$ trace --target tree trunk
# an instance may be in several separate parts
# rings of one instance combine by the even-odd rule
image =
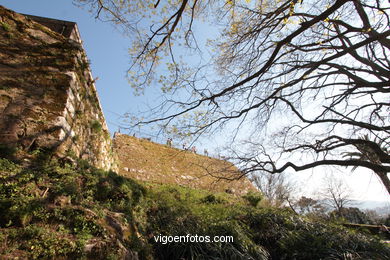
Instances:
[[[390,180],[387,175],[387,172],[375,172],[379,177],[381,180],[383,184],[387,190],[390,196]]]

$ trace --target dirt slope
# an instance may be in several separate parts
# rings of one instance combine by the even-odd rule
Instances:
[[[216,192],[229,192],[240,195],[245,194],[249,191],[257,191],[247,178],[241,176],[237,168],[229,162],[201,155],[195,154],[191,152],[173,148],[146,140],[122,134],[116,133],[114,140],[114,148],[119,157],[120,165],[120,174],[126,176],[140,180],[158,183],[172,183],[194,188],[198,188]]]

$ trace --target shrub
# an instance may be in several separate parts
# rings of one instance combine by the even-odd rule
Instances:
[[[292,258],[299,259],[343,259],[344,255],[356,256],[360,255],[361,259],[386,259],[390,257],[390,249],[381,244],[377,239],[357,233],[352,232],[342,226],[334,225],[330,223],[310,222],[306,218],[291,214],[290,210],[282,209],[263,209],[246,215],[244,221],[252,231],[253,239],[256,243],[264,246],[270,254],[272,259],[288,259]]]
[[[201,217],[194,215],[186,206],[170,207],[166,206],[164,201],[161,201],[157,207],[151,209],[148,213],[148,227],[147,232],[154,235],[169,236],[173,235],[178,236],[194,235],[203,236],[208,236],[212,239],[215,236],[232,236],[234,241],[226,243],[217,242],[205,243],[185,242],[185,241],[174,243],[166,243],[156,242],[152,236],[149,242],[153,245],[155,256],[161,259],[267,259],[268,254],[262,247],[253,243],[246,232],[234,221],[229,221],[214,223],[202,220]]]
[[[16,164],[9,160],[4,158],[0,158],[0,176],[5,175],[3,176],[8,176],[15,173],[19,172],[21,168]]]
[[[204,203],[222,203],[223,201],[222,199],[218,198],[213,194],[210,194],[201,199],[201,202]]]
[[[97,120],[95,120],[91,122],[91,129],[97,133],[102,131],[102,127],[101,123]]]
[[[138,251],[140,259],[190,259],[339,259],[347,258],[380,259],[390,259],[390,249],[382,244],[374,237],[350,231],[343,227],[327,222],[314,222],[305,217],[295,215],[290,209],[265,208],[256,207],[262,196],[256,192],[243,196],[249,203],[242,203],[242,199],[226,194],[212,194],[208,192],[172,185],[148,184],[147,188],[130,179],[120,176],[115,173],[96,169],[87,164],[78,167],[63,165],[52,159],[44,160],[45,164],[36,164],[32,167],[24,168],[6,159],[0,159],[0,235],[0,253],[14,258],[13,252],[17,255],[27,259],[50,258],[54,259],[91,257],[83,255],[84,246],[99,241],[99,247],[96,252],[90,253],[96,258],[120,257],[117,244],[118,238],[127,249]],[[232,236],[235,240],[225,243],[170,243],[164,244],[156,242],[152,236],[165,235]],[[106,215],[115,216],[115,227],[106,221]],[[65,203],[54,203],[58,197],[65,197],[71,200]]]
[[[8,32],[11,30],[10,25],[4,22],[0,22],[0,24],[3,29],[4,30]]]
[[[54,231],[45,227],[41,226],[34,225],[30,225],[23,229],[13,230],[8,237],[13,243],[17,243],[16,248],[23,251],[27,253],[28,259],[52,259],[56,257],[65,256],[74,256],[75,253],[78,253],[79,257],[82,250],[76,246],[78,245],[63,234]]]
[[[247,200],[251,206],[256,207],[257,207],[258,203],[263,199],[263,195],[261,193],[257,192],[258,193],[250,192],[248,193],[242,197]]]

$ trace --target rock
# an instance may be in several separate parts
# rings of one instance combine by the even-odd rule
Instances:
[[[92,166],[106,170],[118,170],[115,160],[116,156],[112,150],[110,139],[95,87],[89,82],[93,81],[86,56],[82,47],[80,36],[75,23],[33,16],[26,18],[0,6],[0,21],[8,21],[13,37],[7,37],[7,34],[0,34],[0,41],[6,44],[7,53],[0,53],[2,63],[0,67],[1,74],[0,81],[0,143],[14,146],[20,149],[20,159],[33,150],[39,148],[52,151],[55,156],[61,158],[66,156],[68,152],[72,152],[80,159],[79,154],[85,155],[81,159],[85,160]],[[92,127],[97,125],[101,127]]]

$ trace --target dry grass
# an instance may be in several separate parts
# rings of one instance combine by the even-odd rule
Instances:
[[[215,192],[221,192],[228,191],[233,193],[242,195],[250,191],[257,191],[247,178],[243,177],[235,166],[229,162],[205,156],[155,143],[147,140],[137,138],[122,134],[117,134],[114,140],[115,150],[119,156],[120,164],[120,174],[134,179],[156,183],[162,183],[177,184],[193,188],[203,189]]]

